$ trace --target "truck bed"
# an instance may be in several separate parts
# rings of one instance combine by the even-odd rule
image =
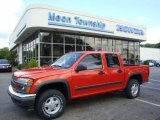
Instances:
[[[125,67],[130,66],[141,66],[141,65],[129,64],[123,64]]]

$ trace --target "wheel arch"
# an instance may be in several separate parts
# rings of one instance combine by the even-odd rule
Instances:
[[[134,79],[138,80],[138,81],[141,85],[143,82],[143,78],[141,73],[139,72],[134,72],[136,73],[132,73],[128,78],[126,86],[130,80]]]
[[[37,99],[39,95],[45,91],[49,89],[55,89],[61,91],[59,92],[63,92],[62,93],[65,97],[68,102],[71,98],[70,91],[70,87],[68,82],[66,81],[68,80],[62,79],[54,79],[52,80],[48,80],[44,82],[39,85],[38,86],[35,91],[36,97]]]

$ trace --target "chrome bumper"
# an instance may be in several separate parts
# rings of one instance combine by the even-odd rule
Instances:
[[[13,89],[11,85],[10,85],[8,90],[9,92],[9,96],[10,94],[21,98],[31,97],[35,97],[37,95],[35,94],[28,94],[16,93]]]
[[[13,89],[11,85],[10,85],[8,89],[8,93],[12,99],[14,103],[15,103],[21,106],[34,106],[36,95],[37,94],[28,94],[16,93]]]

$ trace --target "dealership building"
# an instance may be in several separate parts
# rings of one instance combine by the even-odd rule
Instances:
[[[10,50],[17,50],[18,54],[18,59],[20,64],[24,63],[28,63],[32,59],[37,60],[39,65],[42,65],[50,63],[64,54],[73,51],[88,51],[99,50],[113,52],[118,52],[121,54],[124,63],[133,64],[139,64],[140,58],[140,42],[145,41],[146,39],[146,28],[143,26],[126,22],[119,20],[109,18],[99,17],[89,14],[61,8],[45,5],[34,4],[29,6],[25,11],[14,30],[10,37],[10,40],[9,44]]]

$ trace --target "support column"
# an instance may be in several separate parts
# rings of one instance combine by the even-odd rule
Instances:
[[[23,43],[19,44],[17,51],[18,55],[18,58],[19,64],[22,64],[22,44]]]

